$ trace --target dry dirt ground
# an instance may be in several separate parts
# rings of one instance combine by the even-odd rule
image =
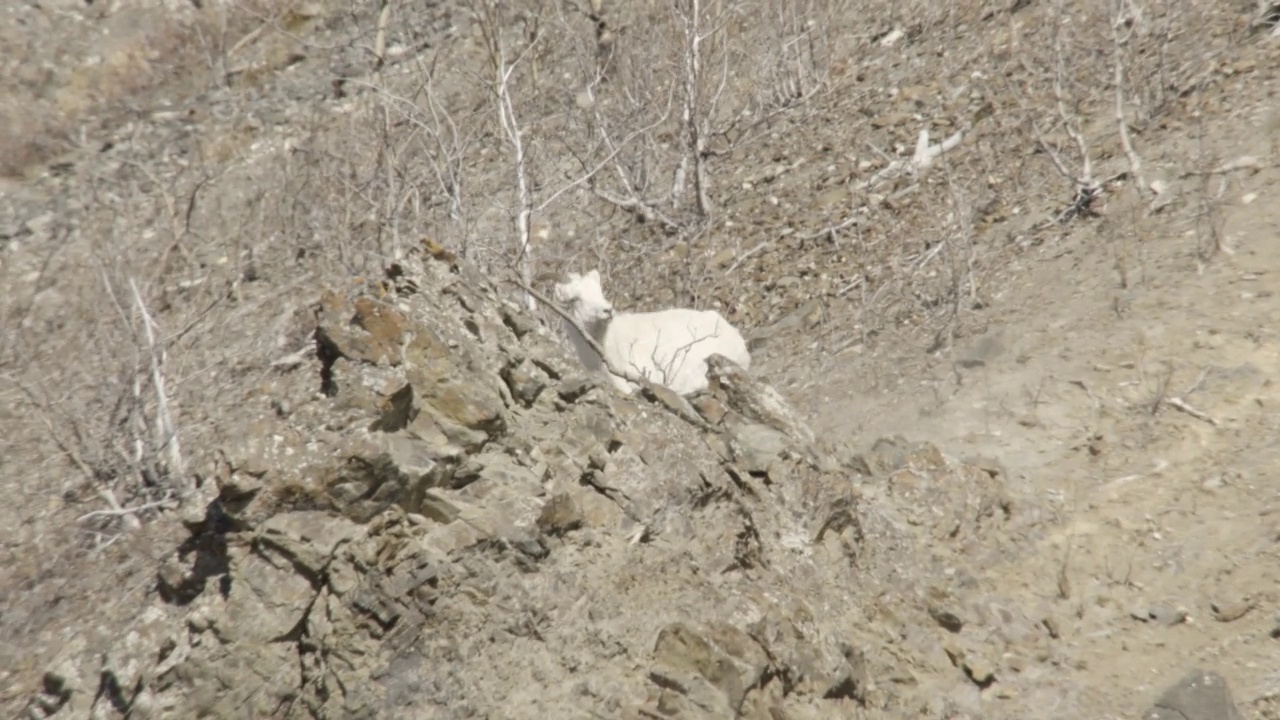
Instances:
[[[1275,195],[1280,175],[1267,170],[1231,186],[1224,209],[1225,231],[1236,254],[1198,264],[1190,230],[1149,238],[1142,269],[1134,268],[1126,288],[1106,245],[1109,240],[1084,232],[1052,242],[1019,268],[1003,292],[1016,305],[997,315],[985,332],[913,372],[894,372],[913,358],[890,352],[849,352],[823,363],[822,386],[798,391],[820,431],[834,434],[897,433],[931,439],[960,456],[997,459],[1019,485],[1046,499],[1062,523],[1019,554],[983,570],[981,583],[1021,605],[1057,615],[1072,628],[1068,652],[1054,672],[1058,679],[1075,677],[1082,696],[1061,699],[1114,717],[1136,717],[1152,694],[1190,664],[1215,668],[1228,677],[1245,702],[1275,697],[1280,679],[1276,671],[1277,533],[1277,378],[1280,364],[1274,284],[1280,261],[1275,242],[1280,219],[1274,205],[1245,198]],[[1187,613],[1185,621],[1173,626],[1135,618],[1153,607]],[[1230,153],[1266,152],[1256,138],[1231,143]],[[1273,717],[1273,699],[1258,702],[1254,717]]]
[[[753,366],[802,410],[823,439],[860,445],[892,434],[933,442],[948,455],[995,467],[1048,516],[1033,543],[969,571],[982,591],[1049,623],[1058,642],[1051,656],[999,659],[1021,673],[973,696],[989,716],[1138,717],[1166,685],[1194,666],[1226,676],[1246,718],[1280,718],[1280,156],[1280,46],[1270,5],[1171,3],[1169,78],[1148,73],[1172,98],[1146,119],[1136,140],[1147,182],[1160,181],[1160,196],[1137,192],[1132,175],[1104,187],[1091,215],[1046,224],[1070,202],[1074,187],[1034,145],[1026,103],[1056,118],[1052,94],[1020,100],[1016,81],[948,95],[930,82],[1003,69],[1035,76],[1011,36],[1044,31],[1052,3],[953,3],[952,14],[911,24],[886,4],[840,17],[825,91],[781,114],[771,134],[715,165],[721,195],[714,229],[671,239],[613,203],[580,204],[547,221],[567,230],[564,248],[539,245],[542,274],[602,265],[623,308],[690,300],[719,305],[747,330],[769,334]],[[129,268],[137,268],[174,340],[188,449],[226,437],[272,361],[307,346],[306,312],[322,287],[365,276],[389,255],[380,201],[364,202],[383,182],[375,128],[329,108],[356,103],[333,90],[336,76],[368,78],[378,9],[338,10],[325,3],[294,4],[288,12],[244,3],[222,17],[173,6],[181,31],[146,14],[157,9],[141,3],[16,3],[0,31],[0,194],[1,448],[0,579],[0,713],[15,715],[35,689],[46,664],[87,624],[110,624],[125,600],[149,588],[177,520],[148,511],[139,530],[85,522],[86,512],[161,501],[162,489],[129,485],[142,464],[123,440],[138,418],[111,408],[129,395],[126,368],[147,367],[141,330],[108,329],[102,316],[130,315]],[[933,142],[961,126],[984,103],[994,108],[968,135],[948,173],[877,188],[851,188],[892,156],[909,158],[919,122],[934,120]],[[1101,179],[1130,169],[1116,133],[1106,61],[1074,89],[1099,79],[1095,96],[1074,100]],[[444,4],[404,22],[406,37],[453,38]],[[498,236],[498,210],[485,209],[471,220],[475,235]],[[862,202],[871,209],[846,233],[821,236]],[[442,234],[424,209],[402,232]],[[1045,126],[1048,143],[1071,155],[1070,133]],[[476,195],[512,181],[505,175],[476,179]],[[319,167],[348,147],[363,161]],[[900,46],[880,43],[899,24],[908,30]],[[478,93],[456,78],[442,93]],[[344,229],[341,243],[322,239],[334,226]],[[1100,16],[1117,6],[1083,3]],[[480,248],[477,263],[503,252]]]
[[[926,362],[887,343],[875,352],[858,348],[821,360],[819,377],[796,378],[816,428],[833,435],[898,433],[929,438],[961,457],[996,459],[1027,491],[1047,499],[1062,523],[1019,555],[984,569],[982,583],[1026,607],[1045,608],[1072,627],[1070,649],[1054,674],[1077,679],[1080,696],[1059,698],[1102,715],[1135,718],[1151,695],[1190,665],[1216,668],[1227,677],[1257,717],[1274,717],[1280,684],[1276,644],[1280,489],[1276,482],[1280,396],[1280,306],[1275,303],[1280,266],[1280,203],[1280,173],[1272,168],[1214,180],[1211,191],[1222,198],[1219,230],[1231,252],[1204,262],[1197,248],[1206,229],[1187,219],[1136,222],[1129,240],[1113,233],[1124,206],[1110,208],[1101,225],[1058,235],[1011,263],[998,289],[1001,307],[976,334]],[[1230,115],[1205,121],[1203,140],[1227,157],[1273,157],[1276,78],[1272,74],[1235,98]],[[1187,614],[1174,626],[1138,618],[1153,608]],[[1189,151],[1173,139],[1173,152]]]

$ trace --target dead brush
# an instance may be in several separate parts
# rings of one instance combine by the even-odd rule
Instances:
[[[150,512],[177,507],[195,487],[186,471],[176,411],[172,408],[165,349],[161,333],[135,280],[127,280],[128,294],[104,276],[104,286],[117,320],[100,324],[88,344],[93,352],[50,356],[34,343],[15,332],[5,364],[26,370],[10,370],[0,377],[23,397],[22,410],[38,422],[46,437],[81,478],[78,483],[68,483],[65,497],[98,497],[107,508],[85,512],[76,519],[87,523],[99,549],[119,538],[112,529],[136,530]],[[21,432],[5,439],[13,443],[35,440]],[[75,372],[81,375],[81,382],[68,382]]]

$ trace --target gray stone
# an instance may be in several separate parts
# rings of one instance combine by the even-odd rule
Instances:
[[[1195,668],[1167,688],[1153,705],[1143,716],[1143,720],[1244,720],[1235,704],[1225,678],[1215,672]]]

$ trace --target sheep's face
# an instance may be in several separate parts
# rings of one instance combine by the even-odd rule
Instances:
[[[566,282],[557,284],[554,289],[554,298],[577,320],[589,331],[595,334],[596,328],[612,319],[614,312],[613,306],[604,296],[598,271],[593,270],[585,274],[568,273]]]

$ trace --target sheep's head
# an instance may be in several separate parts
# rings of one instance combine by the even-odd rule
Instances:
[[[591,333],[596,336],[598,330],[614,316],[614,307],[604,296],[598,271],[592,270],[582,275],[568,272],[566,282],[555,285],[554,292],[554,299]]]

